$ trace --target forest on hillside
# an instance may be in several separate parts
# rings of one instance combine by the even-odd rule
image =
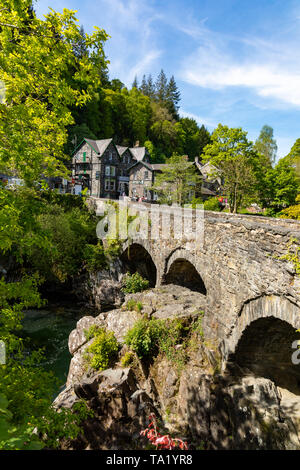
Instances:
[[[168,79],[163,69],[155,79],[151,75],[143,76],[140,84],[136,76],[130,90],[117,78],[109,79],[108,64],[104,61],[100,70],[101,84],[95,92],[92,100],[82,108],[73,108],[72,113],[75,123],[69,127],[69,135],[66,153],[70,154],[83,138],[102,139],[113,137],[118,144],[126,146],[134,146],[136,142],[148,148],[152,162],[163,162],[175,152],[186,155],[191,159],[202,153],[203,149],[210,141],[210,135],[204,125],[199,126],[195,120],[187,117],[180,117],[179,112],[180,93],[173,75]],[[80,32],[82,39],[74,47],[74,53],[78,59],[88,57],[90,53],[86,45],[85,28],[81,27]]]

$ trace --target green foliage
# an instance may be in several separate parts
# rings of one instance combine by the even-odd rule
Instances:
[[[300,275],[300,253],[299,240],[295,239],[296,238],[291,238],[287,246],[287,253],[279,258],[285,260],[286,260],[291,262],[294,266],[295,271],[298,276]]]
[[[204,313],[205,312],[201,311],[199,313],[198,311],[198,316],[196,320],[194,320],[191,326],[191,330],[194,334],[195,333],[201,337],[204,338],[204,336],[202,324]]]
[[[162,320],[154,319],[149,319],[144,318],[139,320],[134,324],[133,328],[128,331],[125,336],[124,341],[137,355],[140,358],[151,358],[158,350],[159,339],[164,329],[164,323]]]
[[[50,407],[44,415],[36,423],[38,431],[43,437],[43,441],[46,446],[51,449],[59,448],[62,439],[75,439],[82,430],[82,422],[89,418],[94,416],[94,412],[89,408],[84,400],[80,400],[73,405],[71,410],[62,408],[58,412]]]
[[[89,328],[84,330],[84,335],[87,341],[88,341],[96,336],[99,332],[101,328],[97,325],[91,325]]]
[[[193,197],[190,202],[191,205],[194,210],[195,208],[196,210],[197,206],[202,206],[204,204],[202,198],[198,197]]]
[[[104,265],[104,257],[100,243],[92,247],[90,243],[96,241],[96,219],[89,212],[77,207],[72,208],[66,211],[61,206],[53,204],[48,204],[36,217],[37,222],[41,228],[48,243],[43,251],[34,245],[27,257],[27,260],[33,268],[39,272],[48,280],[59,282],[64,282],[70,276],[77,274],[85,260],[89,270]]]
[[[265,159],[265,166],[271,166],[275,162],[277,149],[277,145],[275,140],[273,137],[273,128],[267,125],[264,125],[261,130],[260,134],[254,145],[254,150],[259,154]]]
[[[87,270],[91,272],[96,272],[107,267],[107,261],[103,245],[99,240],[97,245],[86,244],[83,250],[83,257],[85,261]]]
[[[203,340],[203,333],[202,324],[203,312],[198,312],[199,314],[196,320],[190,325],[188,320],[181,318],[163,320],[152,318],[150,320],[146,318],[139,320],[134,324],[133,328],[128,331],[125,337],[124,341],[137,355],[140,359],[149,359],[155,356],[159,353],[163,354],[167,359],[175,365],[179,375],[188,361],[189,356],[197,337]]]
[[[105,249],[105,253],[107,258],[111,260],[112,260],[118,257],[121,253],[121,242],[118,238],[116,239],[108,240]]]
[[[134,359],[134,354],[132,352],[128,351],[122,356],[121,361],[121,366],[125,368],[128,367],[133,363]]]
[[[176,365],[178,373],[180,373],[187,361],[188,357],[187,347],[188,343],[188,337],[189,327],[185,320],[179,318],[172,320],[167,320],[165,323],[164,328],[159,339],[159,351],[165,355],[168,360]]]
[[[205,162],[209,161],[213,165],[220,170],[223,181],[224,192],[226,195],[229,203],[230,211],[236,213],[238,209],[255,196],[256,186],[256,180],[253,163],[254,153],[252,143],[247,140],[247,133],[240,128],[231,128],[219,124],[212,134],[211,139],[213,141],[204,148],[203,161]]]
[[[95,335],[95,339],[91,345],[86,348],[85,354],[85,358],[90,366],[95,369],[101,371],[107,369],[115,361],[117,357],[118,348],[118,343],[115,337],[113,332],[107,331],[103,328],[99,328],[98,331],[94,330]]]
[[[283,210],[279,215],[280,218],[285,218],[297,220],[300,220],[300,196],[299,194],[296,198],[296,201],[295,201],[297,204],[291,206]]]
[[[143,308],[143,304],[140,302],[138,302],[133,299],[130,299],[127,301],[126,308],[130,311],[136,310],[137,312],[141,312]]]
[[[165,74],[162,70],[157,80],[153,81],[150,74],[148,78],[144,76],[139,87],[137,77],[129,91],[117,78],[110,81],[102,79],[102,83],[92,101],[79,111],[75,107],[72,112],[76,125],[69,127],[68,149],[69,155],[74,148],[74,137],[78,145],[82,137],[99,138],[108,138],[113,136],[120,143],[127,146],[132,146],[137,141],[148,148],[152,163],[162,163],[175,152],[189,155],[191,159],[201,154],[203,149],[210,141],[210,135],[204,126],[199,127],[195,120],[188,118],[180,118],[178,114],[180,94],[173,76],[168,80]]]
[[[21,426],[17,426],[12,423],[12,419],[13,415],[8,409],[8,405],[9,403],[5,395],[1,393],[0,396],[0,450],[39,450],[43,448],[44,444],[39,440],[37,436],[33,434],[34,427],[28,423]]]
[[[25,180],[30,186],[42,176],[67,176],[67,170],[63,163],[65,157],[63,148],[67,137],[67,127],[74,122],[69,107],[83,105],[92,98],[100,82],[99,70],[106,64],[103,45],[107,38],[106,32],[96,28],[92,35],[85,35],[85,44],[90,53],[81,57],[74,55],[74,45],[83,39],[73,11],[65,9],[60,14],[51,9],[43,19],[39,19],[31,8],[32,0],[17,1],[13,0],[2,0],[0,15],[1,28],[0,33],[0,75],[6,87],[5,103],[0,104],[0,167],[5,173],[9,170]]]
[[[297,174],[297,167],[295,161],[288,155],[280,159],[274,168],[265,164],[258,155],[254,160],[254,164],[257,181],[257,193],[259,202],[262,207],[267,208],[267,214],[274,216],[279,216],[277,214],[289,206],[294,205],[296,197],[299,191],[299,174]]]
[[[173,202],[180,205],[189,202],[191,193],[199,191],[201,184],[201,178],[194,166],[183,156],[174,153],[171,158],[167,162],[168,166],[163,168],[160,174],[158,174],[155,183],[151,189],[157,193],[161,202]]]
[[[204,210],[213,211],[220,211],[220,208],[218,200],[216,197],[212,197],[204,201]]]
[[[122,291],[125,293],[135,293],[140,292],[147,289],[149,286],[149,282],[148,280],[143,278],[137,271],[136,273],[132,274],[128,273],[124,276],[123,280],[123,284]]]

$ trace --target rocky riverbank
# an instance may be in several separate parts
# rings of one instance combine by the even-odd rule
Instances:
[[[268,378],[254,376],[252,372],[232,364],[230,370],[221,371],[221,360],[217,345],[204,338],[202,332],[192,327],[205,309],[205,296],[180,286],[168,285],[135,294],[127,295],[120,307],[100,314],[95,317],[89,316],[81,318],[69,337],[69,349],[72,356],[65,390],[55,399],[55,406],[71,408],[76,401],[83,398],[95,414],[84,423],[84,433],[74,441],[64,441],[61,448],[74,449],[135,449],[148,448],[147,440],[140,436],[140,430],[147,428],[149,412],[154,412],[160,419],[165,432],[188,441],[193,449],[300,449],[298,434],[299,424],[298,397],[279,387]],[[126,367],[122,366],[122,359],[129,348],[124,344],[124,336],[137,320],[145,316],[170,321],[176,318],[183,322],[189,339],[188,343],[177,343],[174,352],[185,349],[184,365],[160,350],[151,360],[143,361],[134,353],[131,363]],[[119,354],[113,367],[102,372],[97,372],[87,365],[84,358],[84,352],[94,339],[87,340],[85,333],[93,324],[113,331],[120,345]],[[128,309],[130,302],[140,306],[135,310]]]

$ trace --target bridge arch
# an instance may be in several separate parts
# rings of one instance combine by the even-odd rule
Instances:
[[[200,274],[201,270],[197,257],[192,254],[187,250],[182,249],[178,249],[171,254],[166,260],[165,265],[165,269],[163,277],[163,284],[175,284],[183,286],[206,295],[207,292],[204,280]]]
[[[229,337],[222,343],[221,348],[223,359],[223,370],[227,367],[231,368],[233,363],[238,366],[240,372],[270,379],[278,386],[288,390],[295,394],[300,395],[300,365],[293,364],[292,355],[295,350],[292,346],[295,340],[300,340],[300,335],[296,331],[300,326],[300,307],[285,297],[277,295],[266,295],[246,302],[243,307]]]
[[[143,241],[136,241],[131,244],[128,240],[123,246],[123,251],[120,257],[120,259],[126,271],[132,274],[137,272],[145,278],[149,280],[149,286],[154,287],[156,286],[158,274],[156,265],[151,255],[151,250],[149,245]]]

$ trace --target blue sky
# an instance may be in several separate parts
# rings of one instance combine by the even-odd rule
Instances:
[[[168,76],[174,75],[181,94],[180,115],[193,117],[211,131],[221,122],[231,127],[241,127],[248,132],[248,137],[254,142],[264,124],[272,125],[278,148],[278,157],[286,155],[300,133],[300,0],[106,0],[37,0],[36,11],[40,17],[47,12],[49,6],[58,11],[64,7],[78,11],[77,17],[87,32],[91,32],[94,25],[104,29],[111,37],[106,44],[105,50],[110,62],[110,78],[118,78],[130,87],[136,74],[141,81],[143,74],[151,74],[155,78],[162,67]]]

